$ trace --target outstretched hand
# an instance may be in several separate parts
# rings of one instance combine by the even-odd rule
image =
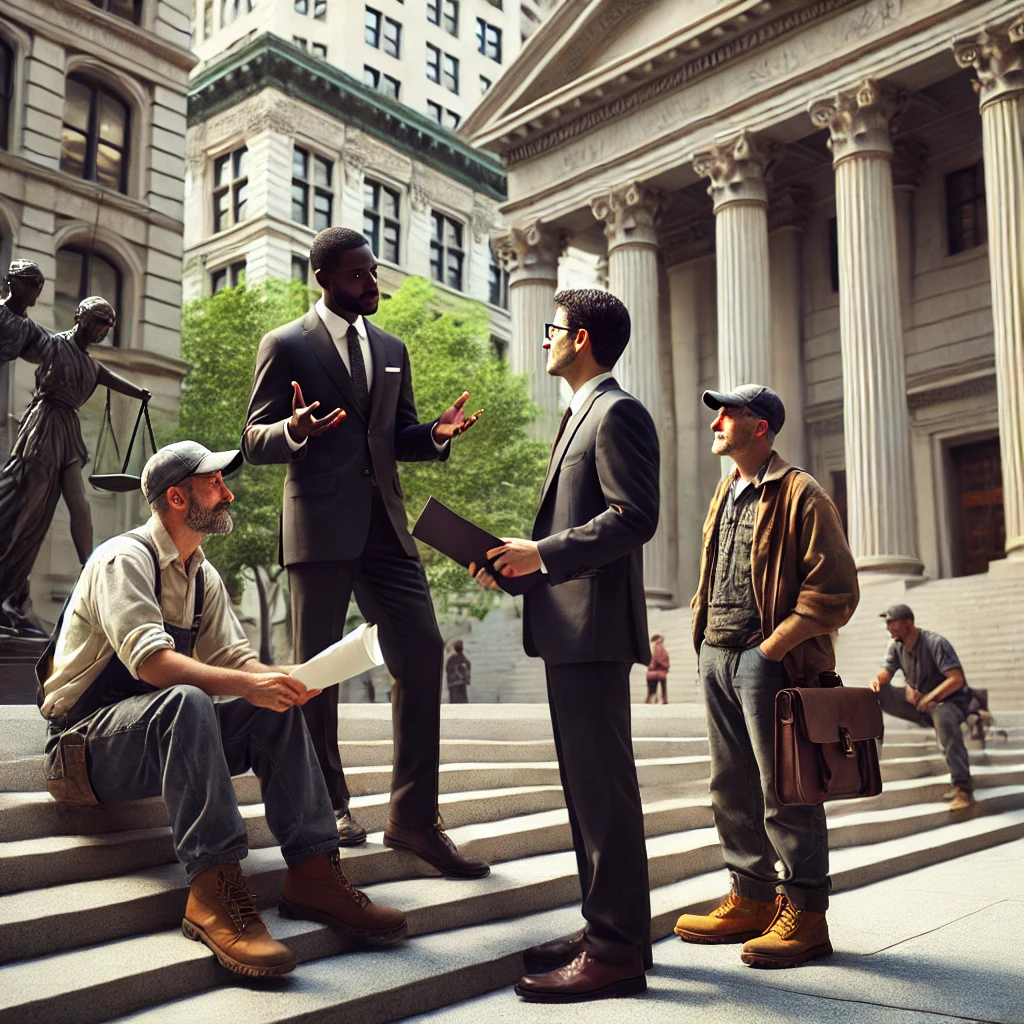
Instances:
[[[299,442],[309,437],[317,436],[346,419],[346,412],[339,408],[318,419],[313,416],[313,412],[319,407],[320,403],[316,400],[306,407],[300,386],[297,381],[292,381],[293,392],[292,403],[292,414],[288,424],[289,433],[294,441]]]
[[[484,410],[482,408],[467,418],[464,413],[464,407],[469,397],[469,392],[464,392],[454,404],[442,414],[433,430],[434,437],[438,442],[443,442],[459,435],[469,429],[477,420]]]

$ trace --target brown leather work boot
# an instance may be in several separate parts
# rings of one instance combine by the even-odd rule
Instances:
[[[225,864],[212,867],[200,873],[191,883],[182,930],[186,937],[203,943],[213,951],[219,963],[233,973],[252,978],[272,977],[290,972],[296,965],[296,957],[288,947],[273,939],[259,913],[252,894],[247,888],[239,865]]]
[[[723,902],[706,916],[685,914],[678,919],[674,929],[675,934],[685,941],[703,944],[719,944],[741,942],[762,935],[771,924],[776,912],[776,904],[742,897],[731,891]]]
[[[833,951],[829,936],[825,914],[802,910],[794,906],[790,900],[780,895],[776,900],[777,913],[770,926],[763,935],[744,943],[741,954],[742,962],[752,967],[775,968],[790,968],[811,960],[831,955]]]
[[[398,910],[377,905],[348,881],[342,869],[337,850],[317,855],[289,868],[284,883],[279,903],[279,911],[282,916],[317,921],[328,924],[368,946],[394,945],[405,937],[407,930],[406,916]]]
[[[974,806],[976,802],[973,791],[957,787],[955,791],[954,797],[948,808],[950,812],[966,810]]]

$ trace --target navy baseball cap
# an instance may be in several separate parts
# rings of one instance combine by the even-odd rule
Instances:
[[[158,450],[147,462],[142,472],[141,487],[146,500],[151,503],[169,488],[177,485],[192,476],[220,471],[226,476],[241,467],[244,458],[239,450],[212,452],[204,446],[194,441],[184,440],[166,446]]]
[[[702,397],[704,404],[716,411],[724,406],[746,407],[760,418],[766,420],[772,432],[776,434],[781,430],[785,420],[785,409],[781,398],[771,389],[766,386],[755,384],[742,384],[730,392],[705,391]]]

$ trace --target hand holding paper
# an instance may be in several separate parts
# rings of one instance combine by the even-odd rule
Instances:
[[[351,633],[302,664],[292,669],[290,675],[310,689],[323,689],[354,677],[367,670],[381,665],[385,662],[379,645],[376,625],[364,623]]]

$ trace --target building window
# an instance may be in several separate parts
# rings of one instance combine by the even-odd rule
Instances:
[[[219,268],[211,273],[211,294],[215,294],[229,287],[233,288],[245,284],[246,266],[245,260],[241,260],[224,267]]]
[[[0,38],[0,149],[9,149],[9,120],[13,97],[14,50],[6,41]]]
[[[363,77],[363,81],[365,85],[377,91],[380,85],[380,72],[376,69],[368,65],[364,65]]]
[[[142,5],[141,0],[91,0],[93,5],[115,16],[138,24],[140,21]]]
[[[129,108],[116,94],[105,87],[73,74],[66,81],[60,168],[62,172],[124,192],[126,188],[129,135]]]
[[[363,78],[364,84],[381,94],[395,100],[400,99],[401,84],[398,80],[368,65],[364,65],[364,71]]]
[[[333,199],[332,174],[334,165],[330,161],[296,146],[293,150],[292,193],[292,221],[310,226],[310,210],[312,209],[312,228],[318,232],[331,226]]]
[[[457,129],[461,119],[460,115],[456,112],[442,107],[442,105],[427,99],[427,112],[429,117],[439,125],[453,130]]]
[[[383,43],[382,47],[384,52],[393,57],[400,58],[401,54],[401,44],[402,28],[401,24],[390,18],[385,17],[383,23]]]
[[[443,59],[442,73],[443,83],[446,88],[455,94],[459,94],[459,63],[458,59],[445,53]]]
[[[489,4],[499,10],[503,10],[503,4],[502,0],[486,0]],[[522,10],[524,15],[528,13],[525,7]]]
[[[399,264],[400,243],[399,192],[371,179],[364,179],[363,189],[364,193],[363,234],[369,239],[371,248],[378,258],[394,264]]]
[[[379,48],[380,44],[382,15],[377,11],[368,7],[365,10],[364,22],[365,26],[364,32],[365,42],[369,45],[375,48]]]
[[[440,65],[441,51],[434,45],[427,43],[427,76],[430,81],[440,83]]]
[[[485,95],[489,90],[493,84],[491,79],[490,79],[485,76],[481,75],[479,76],[480,92],[481,96]]]
[[[247,148],[244,146],[214,160],[213,184],[214,228],[215,233],[226,229],[244,220],[247,215],[247,193],[248,189],[247,166]]]
[[[494,305],[507,310],[509,306],[509,273],[499,264],[492,247],[490,255],[489,276],[489,302]]]
[[[308,45],[308,40],[305,38],[293,35],[292,40],[292,44],[305,51]]]
[[[70,330],[74,325],[74,314],[80,302],[88,296],[100,295],[113,306],[120,319],[124,312],[122,308],[122,278],[119,269],[110,261],[96,252],[85,247],[69,246],[58,251],[56,259],[54,314],[57,330]],[[107,335],[107,340],[115,347],[120,345],[121,328],[116,324]]]
[[[317,57],[315,58],[326,60],[327,56],[327,48],[324,44],[313,42],[311,45],[311,50],[312,56]]]
[[[304,284],[308,285],[309,281],[309,260],[305,257],[293,254],[291,258],[291,279],[300,281]]]
[[[255,6],[255,0],[222,0],[221,5],[221,20],[220,27],[222,28],[232,23],[243,12],[242,7],[244,3],[246,13],[253,10]]]
[[[436,211],[432,211],[433,231],[431,242],[431,269],[433,279],[457,290],[463,290],[463,263],[464,259],[463,238],[464,227],[461,223]]]
[[[986,204],[983,163],[980,161],[971,167],[946,175],[946,195],[948,234],[948,249],[950,256],[984,244],[987,240]]]
[[[479,53],[499,63],[502,61],[501,29],[490,24],[478,17],[476,31],[477,49]]]
[[[828,222],[829,265],[831,289],[835,295],[839,292],[840,285],[837,218],[833,217]]]
[[[459,5],[458,0],[427,0],[427,15],[430,22],[441,27],[450,34],[454,36],[458,36],[458,27]]]
[[[212,36],[214,29],[213,14],[214,10],[213,5],[213,0],[204,0],[203,9],[203,31],[204,39],[208,39]]]
[[[313,13],[314,19],[323,21],[326,20],[327,6],[327,0],[314,0]]]
[[[309,0],[294,0],[294,9],[295,13],[305,16],[309,14]]]

